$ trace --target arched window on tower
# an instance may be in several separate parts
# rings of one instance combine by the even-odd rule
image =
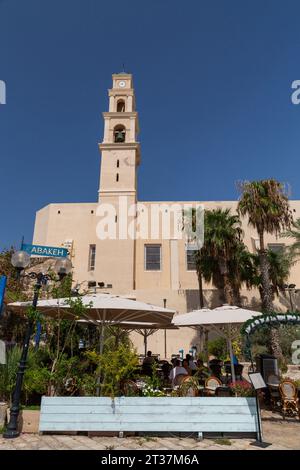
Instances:
[[[125,103],[123,99],[122,100],[118,100],[117,105],[117,112],[125,112]]]
[[[122,125],[117,125],[114,129],[114,142],[117,143],[121,143],[125,142],[126,132],[125,127]]]

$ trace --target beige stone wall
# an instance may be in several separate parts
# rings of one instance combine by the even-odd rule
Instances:
[[[195,272],[187,271],[184,240],[136,240],[136,248],[133,240],[98,240],[96,233],[97,220],[97,203],[85,204],[52,204],[37,212],[33,243],[54,246],[61,246],[65,240],[73,240],[73,252],[72,261],[74,268],[74,283],[82,283],[82,288],[86,288],[88,281],[104,282],[106,284],[112,284],[112,288],[104,291],[125,295],[130,295],[134,298],[162,306],[165,298],[168,307],[175,309],[179,312],[185,312],[199,307],[198,279]],[[196,342],[194,330],[187,329],[178,331],[167,331],[169,353],[176,352],[183,347],[186,352]],[[158,272],[145,270],[144,247],[148,243],[160,243],[162,247],[162,269]],[[259,293],[254,290],[243,290],[241,294],[244,305],[256,309],[260,308]],[[156,332],[149,340],[149,347],[164,356],[164,332]],[[213,307],[220,305],[220,297],[218,292],[209,285],[204,285],[206,304]],[[245,241],[251,251],[254,251],[254,241],[257,237],[255,231],[247,226],[246,221],[242,221],[245,234]],[[286,311],[290,306],[290,300],[287,293],[281,293],[275,304],[279,310]],[[96,265],[94,271],[88,271],[89,244],[96,244]],[[205,208],[210,209],[218,207],[231,207],[233,211],[237,202],[204,202]],[[299,287],[300,271],[300,266],[297,262],[292,269],[289,282],[294,283]],[[291,243],[291,239],[285,239],[267,235],[265,243]],[[300,217],[300,201],[291,201],[291,207],[295,217]],[[139,352],[143,352],[143,338],[139,335],[134,335],[134,340]],[[171,257],[172,244],[177,245],[177,267]],[[300,308],[300,297],[297,293],[293,299],[296,305]]]
[[[125,240],[113,239],[100,240],[96,231],[100,219],[97,213],[98,203],[50,204],[37,212],[34,232],[33,243],[42,245],[59,246],[71,241],[74,284],[80,284],[84,290],[90,281],[103,282],[113,286],[100,291],[126,295],[161,306],[166,298],[167,306],[183,313],[199,307],[198,279],[195,272],[187,270],[186,262],[185,241],[175,239],[172,233],[166,239],[162,239],[162,223],[156,239],[150,237],[152,225],[151,219],[147,220],[149,231],[147,235],[135,241],[129,238]],[[109,111],[104,113],[104,134],[103,141],[99,146],[101,154],[101,166],[99,196],[99,202],[111,204],[115,207],[117,217],[114,223],[117,233],[120,225],[119,196],[128,197],[128,205],[136,203],[137,197],[137,170],[140,160],[140,148],[137,138],[139,130],[138,116],[135,110],[135,99],[131,74],[114,74],[113,79],[113,87],[109,91]],[[191,346],[197,343],[197,335],[192,329],[182,329],[178,331],[167,331],[168,354],[175,353],[182,347],[187,352]],[[145,271],[145,244],[161,244],[162,262],[160,271]],[[254,252],[258,238],[254,229],[248,226],[246,218],[241,225],[244,231],[244,240],[250,251]],[[164,332],[158,332],[149,339],[149,347],[155,352],[164,355]],[[205,210],[220,208],[230,208],[232,212],[236,211],[237,201],[203,201]],[[221,304],[219,293],[209,285],[204,284],[206,304],[213,307]],[[258,291],[242,291],[243,304],[256,309],[260,306]],[[126,143],[114,143],[113,129],[118,123],[126,127]],[[94,270],[88,270],[89,248],[92,244],[96,245],[96,264]],[[289,282],[300,286],[300,264],[298,263],[292,268]],[[278,308],[284,311],[289,307],[289,298],[282,294],[276,301]],[[142,211],[149,212],[153,202],[137,202],[136,213],[141,215]],[[174,204],[186,205],[187,201],[154,202],[156,204],[164,204],[164,213],[168,212]],[[291,243],[291,239],[285,239],[267,235],[265,243]],[[300,201],[291,201],[290,205],[295,218],[300,217]],[[143,352],[143,341],[141,336],[133,335],[139,352]],[[117,103],[119,99],[125,100],[125,113],[117,112]],[[300,307],[298,294],[293,301]],[[134,230],[140,230],[137,217]],[[190,202],[195,205],[200,202]]]

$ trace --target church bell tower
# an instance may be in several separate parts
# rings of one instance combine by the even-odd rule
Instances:
[[[113,85],[109,92],[109,111],[103,113],[104,121],[104,136],[103,141],[99,146],[101,153],[101,168],[99,194],[99,201],[103,202],[121,195],[127,195],[134,202],[136,201],[137,183],[136,174],[140,159],[140,146],[136,139],[139,132],[138,115],[135,109],[135,97],[133,87],[132,74],[121,73],[112,75]]]
[[[127,294],[135,290],[135,240],[129,236],[120,236],[121,218],[121,200],[126,199],[128,208],[134,206],[137,201],[137,170],[140,160],[140,145],[136,139],[139,132],[138,115],[136,111],[132,75],[125,73],[112,75],[113,85],[109,92],[109,111],[103,113],[104,121],[104,135],[103,140],[99,147],[101,154],[100,182],[98,196],[99,204],[115,208],[114,228],[117,235],[116,239],[109,237],[105,239],[98,239],[96,248],[97,252],[96,271],[97,279],[101,279],[105,285],[111,286],[111,292],[121,294]],[[122,212],[122,220],[124,215]]]

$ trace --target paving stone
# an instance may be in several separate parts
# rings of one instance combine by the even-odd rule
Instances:
[[[114,449],[123,450],[153,450],[157,451],[182,450],[231,450],[239,450],[243,449],[254,450],[261,449],[250,445],[253,440],[245,439],[231,439],[231,445],[221,445],[211,439],[205,439],[201,441],[190,437],[184,437],[180,438],[172,435],[164,437],[146,438],[142,436],[129,436],[124,438],[103,436],[67,435],[58,434],[54,435],[23,434],[19,437],[12,440],[6,440],[0,436],[0,450],[12,450],[16,449],[25,450],[30,449],[34,450],[39,449],[65,450],[72,449],[81,450],[85,449],[102,450]],[[283,420],[280,414],[264,410],[262,411],[264,440],[273,444],[265,450],[286,449],[300,449],[300,441],[298,437],[300,434],[300,422],[296,419]]]

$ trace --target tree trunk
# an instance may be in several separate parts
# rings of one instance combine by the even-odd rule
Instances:
[[[199,287],[199,300],[201,310],[203,307],[204,309],[204,300],[203,289],[202,274],[201,270],[197,270],[198,283]]]
[[[267,255],[267,251],[264,245],[264,236],[262,231],[259,235],[260,245],[259,256],[261,276],[261,287],[262,309],[263,313],[272,313],[273,309],[272,296],[273,296],[269,273],[269,265]],[[279,359],[283,359],[283,353],[279,341],[279,334],[277,329],[271,327],[270,332],[270,351],[273,355]]]
[[[262,310],[267,313],[272,312],[273,308],[272,301],[272,290],[270,282],[269,271],[269,265],[267,257],[267,252],[264,248],[263,239],[262,235],[262,244],[263,248],[261,248],[259,253],[259,257],[261,276],[261,284],[262,288],[261,292],[262,298]]]
[[[270,331],[270,350],[271,354],[272,354],[279,359],[283,359],[283,355],[279,340],[279,332],[277,328],[271,328]]]
[[[224,294],[226,303],[230,305],[233,305],[233,297],[232,288],[228,274],[227,273],[223,275],[224,283]]]

